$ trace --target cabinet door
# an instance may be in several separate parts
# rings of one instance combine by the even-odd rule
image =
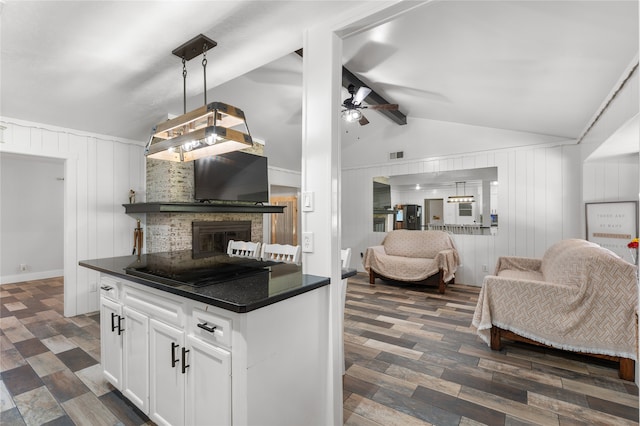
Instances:
[[[123,310],[124,323],[122,324],[124,340],[123,347],[124,352],[123,361],[123,387],[122,391],[125,396],[146,414],[148,414],[149,394],[149,389],[148,326],[149,321],[147,316],[135,310],[125,306]]]
[[[188,355],[189,367],[186,376],[186,424],[194,426],[207,425],[231,425],[231,356],[228,351],[211,345],[191,336],[187,336],[187,345],[190,351]]]
[[[121,391],[122,386],[122,368],[123,340],[122,336],[118,331],[118,325],[122,312],[121,304],[105,297],[101,297],[100,302],[100,315],[101,319],[100,323],[101,351],[101,364],[105,378],[115,387]]]
[[[184,423],[185,375],[182,371],[185,365],[185,373],[189,371],[187,360],[189,354],[185,353],[184,342],[184,331],[156,320],[150,319],[150,410],[149,418],[159,425],[180,425]]]

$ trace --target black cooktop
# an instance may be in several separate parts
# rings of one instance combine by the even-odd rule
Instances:
[[[210,285],[268,272],[270,266],[277,264],[276,262],[258,260],[239,257],[232,257],[225,254],[214,255],[210,257],[194,259],[190,250],[178,252],[147,254],[143,262],[128,266],[125,270],[127,274],[164,283],[168,285],[187,285],[195,287],[209,286]]]

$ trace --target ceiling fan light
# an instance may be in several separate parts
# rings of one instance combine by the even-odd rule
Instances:
[[[349,122],[353,122],[358,121],[362,117],[362,113],[360,110],[356,109],[347,109],[342,112],[342,117],[345,121]]]

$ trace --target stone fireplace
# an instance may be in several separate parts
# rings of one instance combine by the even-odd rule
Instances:
[[[146,220],[142,218],[146,226],[145,252],[150,253],[183,250],[189,250],[196,247],[193,243],[195,237],[192,233],[194,223],[207,222],[211,223],[217,222],[214,227],[218,228],[230,225],[229,236],[234,232],[238,232],[234,224],[243,221],[245,229],[242,234],[247,238],[235,238],[257,242],[262,242],[263,236],[263,213],[245,213],[233,212],[211,213],[174,212],[172,213],[146,213]],[[193,181],[194,183],[193,162],[184,163],[147,159],[146,166],[146,203],[160,202],[175,203],[195,203]],[[226,242],[216,237],[214,248],[218,251],[220,244],[225,244],[224,251],[226,253]],[[262,145],[254,144],[255,148],[253,153],[262,155]],[[249,229],[248,236],[246,230],[247,224]],[[232,205],[236,203],[227,202]]]
[[[192,242],[193,258],[199,258],[208,257],[215,253],[222,253],[226,252],[229,240],[251,241],[251,221],[197,221],[192,223]]]

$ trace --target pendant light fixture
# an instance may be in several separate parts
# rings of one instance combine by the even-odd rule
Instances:
[[[454,196],[449,196],[447,202],[450,203],[471,203],[475,201],[474,196],[472,195],[458,195],[458,186],[459,184],[463,184],[463,193],[466,193],[466,182],[457,182],[455,183],[456,187],[456,195]]]
[[[153,128],[151,136],[145,148],[145,155],[149,158],[172,161],[183,162],[192,161],[201,158],[244,149],[253,146],[253,141],[248,128],[244,112],[240,109],[222,102],[215,102],[207,103],[206,72],[207,61],[206,57],[207,51],[216,46],[216,42],[201,34],[172,51],[173,54],[181,58],[183,67],[183,115],[168,120],[158,124]],[[186,113],[186,62],[202,54],[204,82],[204,106]]]

